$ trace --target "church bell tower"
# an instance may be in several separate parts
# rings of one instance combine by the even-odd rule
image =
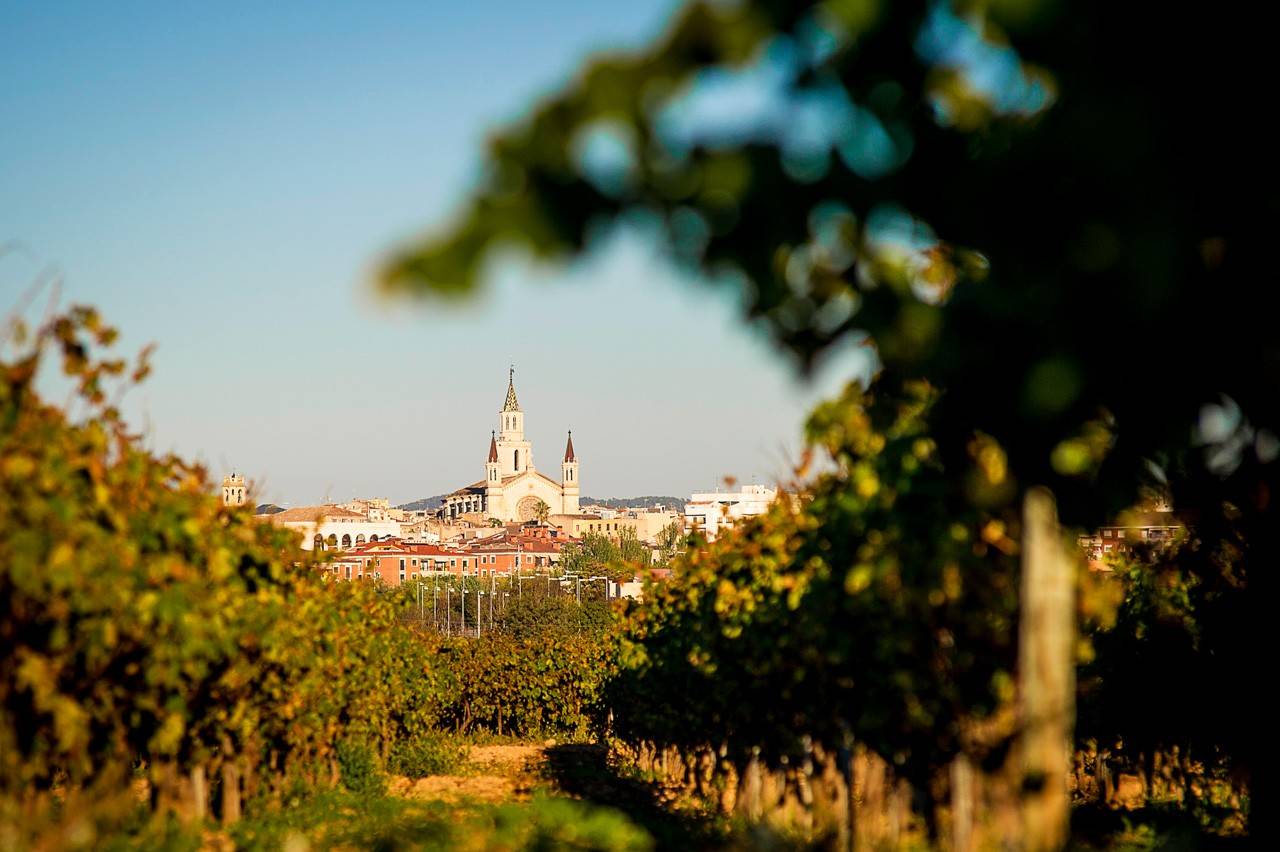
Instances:
[[[247,494],[246,484],[244,476],[233,472],[222,480],[222,502],[224,506],[240,506],[245,503]]]
[[[579,510],[579,499],[580,495],[578,477],[579,467],[572,441],[572,433],[570,429],[568,436],[564,458],[562,464],[562,482],[563,506],[562,510],[564,514],[577,514]]]
[[[491,432],[491,443],[485,469],[485,512],[491,516],[502,516],[504,509],[502,473],[496,438]]]
[[[509,383],[503,406],[499,414],[500,427],[496,443],[502,477],[522,472],[534,470],[531,448],[531,443],[525,438],[524,429],[523,413],[519,405],[514,387],[514,367],[510,368],[509,375]]]

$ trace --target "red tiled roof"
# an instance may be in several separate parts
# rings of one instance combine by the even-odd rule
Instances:
[[[570,429],[568,436],[564,459],[565,462],[572,462],[576,461],[572,440],[572,433]]]
[[[560,544],[556,542],[541,540],[525,540],[520,543],[521,549],[526,552],[557,553],[561,552],[562,548]]]
[[[491,443],[489,451],[488,460],[489,463],[499,462],[498,453],[496,445],[496,434],[491,431]]]
[[[435,544],[419,543],[407,545],[409,552],[418,555],[432,555],[437,556],[460,555],[464,554],[463,550],[455,548],[450,548]]]
[[[372,541],[360,543],[352,548],[352,552],[356,552],[362,554],[367,554],[376,549],[380,552],[385,553],[403,553],[408,552],[408,547],[397,539],[383,539],[378,541]]]

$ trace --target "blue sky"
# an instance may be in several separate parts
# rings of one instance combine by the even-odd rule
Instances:
[[[16,3],[0,0],[0,242],[20,241],[28,253],[0,259],[0,306],[7,310],[42,264],[57,264],[65,277],[64,302],[94,302],[122,329],[125,350],[156,342],[156,374],[129,399],[129,414],[153,447],[204,460],[218,474],[232,466],[260,482],[264,498],[292,505],[369,494],[403,501],[478,480],[512,361],[538,467],[556,476],[566,428],[572,428],[586,495],[675,494],[714,486],[725,474],[766,481],[787,471],[806,409],[849,377],[849,361],[804,386],[764,339],[740,324],[733,296],[679,278],[649,246],[623,238],[570,268],[534,267],[518,258],[502,258],[482,295],[464,307],[379,301],[366,283],[377,259],[398,242],[446,220],[477,176],[483,139],[564,81],[591,51],[640,44],[660,32],[675,5],[670,0],[331,4]]]

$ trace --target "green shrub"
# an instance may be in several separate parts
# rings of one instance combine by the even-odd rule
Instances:
[[[384,793],[386,778],[372,749],[363,740],[349,739],[339,743],[336,749],[336,754],[342,786],[353,793],[363,795]]]
[[[474,803],[451,805],[436,801],[419,801],[389,796],[363,796],[344,791],[322,791],[277,811],[268,811],[234,826],[230,831],[237,850],[277,850],[288,845],[310,848],[388,849],[433,852],[461,849],[541,850],[560,849],[641,852],[654,846],[648,834],[618,811],[560,798],[535,797],[531,802],[496,806]]]
[[[434,665],[448,672],[453,687],[440,712],[443,721],[465,734],[485,732],[502,736],[579,738],[588,735],[594,714],[599,712],[599,697],[606,675],[612,668],[611,647],[603,637],[551,631],[537,638],[516,638],[497,631],[482,637],[454,637],[442,641]]]
[[[414,778],[451,773],[461,765],[465,756],[465,747],[443,735],[431,733],[397,741],[392,748],[387,769],[393,773]]]
[[[556,849],[638,851],[652,849],[653,842],[649,835],[620,812],[563,798],[536,798],[527,805],[510,805],[499,808],[492,814],[492,833],[486,837],[486,847],[544,850]],[[475,822],[484,823],[483,817]]]

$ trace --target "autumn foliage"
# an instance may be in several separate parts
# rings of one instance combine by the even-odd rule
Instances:
[[[35,803],[51,792],[117,786],[137,769],[147,776],[154,804],[200,814],[217,800],[225,817],[236,817],[242,797],[266,796],[297,779],[332,782],[339,742],[358,741],[385,760],[393,743],[424,735],[435,721],[440,699],[427,648],[401,625],[395,604],[369,587],[322,582],[290,533],[255,521],[247,511],[220,506],[202,469],[173,456],[154,457],[126,429],[111,394],[146,376],[145,358],[134,367],[96,355],[116,337],[92,309],[75,308],[27,336],[20,326],[13,329],[18,356],[0,364],[0,643],[0,796]],[[73,385],[78,417],[43,401],[35,389],[40,367],[56,355]]]

